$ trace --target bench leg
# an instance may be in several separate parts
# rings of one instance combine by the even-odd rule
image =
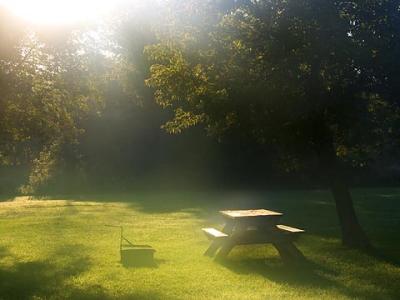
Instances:
[[[235,245],[235,243],[234,242],[230,240],[226,240],[222,245],[222,246],[218,253],[217,254],[216,258],[218,259],[222,259],[226,257],[228,255]]]
[[[301,251],[292,243],[291,243],[287,245],[288,249],[288,250],[291,254],[291,256],[300,261],[301,260],[305,260],[305,258]]]
[[[209,247],[205,252],[204,255],[209,256],[211,257],[215,255],[216,251],[223,245],[224,241],[218,240],[214,240]],[[231,234],[233,229],[235,225],[234,220],[228,220],[225,225],[221,232],[223,232],[229,235]]]
[[[231,234],[235,226],[235,224],[234,220],[228,220],[225,225],[223,229],[222,228],[222,232],[223,232],[229,235]]]
[[[298,248],[292,243],[286,242],[288,243],[273,243],[273,244],[279,253],[282,259],[287,262],[300,261],[305,260],[304,256]]]
[[[205,252],[204,255],[212,257],[221,246],[221,241],[215,240],[214,240],[209,247]]]

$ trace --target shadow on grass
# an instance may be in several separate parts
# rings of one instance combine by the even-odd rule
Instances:
[[[379,249],[375,249],[371,252],[372,251],[365,253],[375,258],[377,260],[385,263],[390,264],[398,268],[400,268],[400,257],[398,256],[393,256],[392,251],[383,250]]]
[[[0,195],[0,202],[5,202],[10,201],[14,199],[16,195],[14,194],[3,194],[5,195]]]
[[[361,288],[351,288],[347,287],[339,281],[334,279],[339,273],[327,267],[308,260],[297,264],[286,264],[282,262],[280,258],[268,258],[267,260],[263,259],[256,259],[232,260],[226,259],[218,262],[222,265],[235,273],[244,275],[251,274],[258,274],[273,282],[284,285],[288,285],[293,288],[304,287],[308,289],[315,289],[328,290],[335,289],[341,292],[342,294],[355,299],[379,299],[386,299],[388,295],[390,299],[396,299],[395,291],[386,296],[378,291],[371,293]]]
[[[10,267],[2,267],[0,270],[0,293],[3,299],[28,299],[34,297],[45,297],[56,294],[64,283],[67,280],[71,277],[75,276],[88,269],[89,264],[86,259],[80,257],[69,260],[67,265],[60,267],[55,264],[50,260],[26,262],[16,262]]]
[[[0,259],[4,257],[10,256],[10,254],[7,248],[3,246],[0,246]]]
[[[78,276],[83,273],[90,270],[91,264],[89,258],[81,254],[84,253],[82,245],[67,245],[55,251],[48,259],[41,261],[19,262],[17,258],[12,256],[6,247],[0,247],[0,259],[7,257],[15,262],[10,266],[0,266],[0,299],[31,299],[36,297],[45,299],[49,298],[62,299],[81,299],[85,300],[94,299],[114,299],[114,296],[108,294],[106,290],[99,284],[81,287],[71,285],[68,281],[73,278]],[[149,291],[122,294],[122,298],[131,299],[164,299],[161,295]]]
[[[121,264],[124,268],[129,269],[133,269],[148,268],[155,269],[159,267],[162,264],[166,262],[166,260],[160,259],[152,259],[154,260],[137,261],[133,262],[129,261],[120,261]]]
[[[222,260],[218,260],[218,263],[238,274],[258,274],[274,282],[288,284],[296,286],[321,287],[331,287],[336,284],[336,283],[328,279],[325,275],[336,275],[335,272],[327,268],[307,260],[301,263],[293,264],[283,263],[279,257],[274,258],[262,259],[254,259],[232,260],[226,259]]]
[[[400,291],[397,286],[400,279],[400,269],[397,261],[378,253],[366,253],[341,246],[338,242],[329,241],[327,246],[316,237],[308,238],[302,250],[306,256],[306,260],[289,263],[284,263],[278,255],[265,257],[254,257],[258,252],[248,253],[251,249],[241,248],[223,260],[217,260],[221,265],[238,274],[258,274],[273,282],[295,288],[302,287],[309,289],[317,288],[324,290],[336,289],[341,293],[351,298],[364,299],[400,299]]]
[[[84,290],[79,290],[66,284],[67,280],[80,274],[86,271],[91,267],[88,258],[78,254],[82,251],[82,247],[78,245],[68,245],[59,249],[52,254],[50,258],[42,261],[36,261],[20,262],[17,258],[12,256],[4,246],[0,250],[0,254],[2,258],[7,257],[13,261],[12,266],[4,266],[0,267],[0,294],[2,299],[29,299],[37,297],[43,297],[56,296],[58,298],[67,298],[79,295],[78,299],[97,299],[102,298],[106,294],[98,288],[88,288]]]

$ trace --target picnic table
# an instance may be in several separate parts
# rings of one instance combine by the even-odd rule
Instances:
[[[278,223],[283,214],[281,213],[265,209],[252,209],[250,210],[224,210],[219,212],[223,217],[225,221],[225,225],[221,231],[214,228],[203,228],[204,233],[213,241],[204,254],[212,257],[221,258],[225,258],[236,245],[263,244],[272,244],[278,251],[282,259],[289,261],[304,259],[303,255],[300,251],[293,243],[304,230],[284,225]]]

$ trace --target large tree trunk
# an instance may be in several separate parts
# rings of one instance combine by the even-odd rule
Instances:
[[[327,127],[323,125],[318,128],[321,130],[319,140],[320,146],[319,151],[321,167],[320,173],[326,174],[328,183],[333,195],[341,229],[343,245],[353,248],[368,250],[372,248],[370,243],[357,218],[353,203],[352,197],[347,184],[346,183],[346,174],[344,165],[337,157],[334,148],[331,135]]]
[[[342,242],[345,246],[366,250],[371,250],[371,245],[365,233],[359,223],[356,215],[354,207],[352,198],[348,187],[342,178],[336,175],[332,178],[331,185],[331,190],[336,204],[336,208],[338,216],[341,229],[342,237]]]

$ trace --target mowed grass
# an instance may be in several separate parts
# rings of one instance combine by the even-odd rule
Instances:
[[[342,247],[340,243],[338,226],[334,204],[329,193],[324,191],[258,192],[142,192],[120,195],[82,196],[54,199],[30,199],[21,197],[0,202],[0,299],[246,299],[400,299],[400,270],[398,260],[400,253],[400,189],[360,189],[353,192],[361,222],[374,243],[384,255],[376,257]],[[210,243],[200,230],[206,225],[221,228],[223,221],[217,214],[218,209],[257,208],[273,209],[285,213],[281,223],[306,229],[307,233],[299,239],[297,244],[307,258],[309,263],[301,266],[284,265],[272,246],[241,246],[234,249],[225,262],[217,262],[202,255]],[[119,230],[105,225],[123,225],[127,237],[136,243],[152,245],[157,251],[155,255],[157,267],[125,268],[119,263]]]

